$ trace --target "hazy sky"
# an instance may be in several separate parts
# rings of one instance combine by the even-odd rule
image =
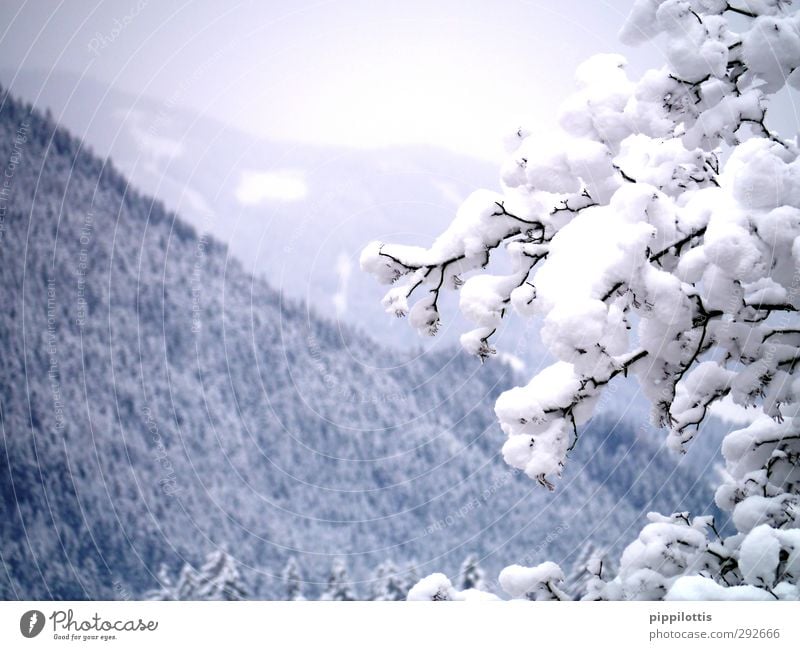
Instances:
[[[406,0],[300,2],[156,2],[152,0],[123,0],[116,2],[3,2],[0,8],[0,58],[6,79],[18,69],[65,70],[98,78],[124,90],[190,107],[255,134],[292,140],[358,146],[378,146],[402,143],[427,143],[493,159],[500,156],[502,134],[526,117],[536,119],[550,114],[572,87],[572,71],[580,61],[598,51],[624,51],[637,69],[655,60],[654,50],[626,51],[616,43],[616,34],[630,4],[629,0],[494,1]]]

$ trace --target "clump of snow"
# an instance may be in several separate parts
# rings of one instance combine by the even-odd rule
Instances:
[[[727,588],[706,577],[696,576],[684,576],[675,581],[663,599],[671,601],[733,601],[737,600],[752,601],[774,601],[773,597],[765,591],[748,585],[735,586]]]
[[[503,569],[499,577],[500,586],[513,598],[528,598],[536,600],[566,600],[570,598],[558,587],[564,580],[564,573],[558,565],[552,562],[545,562],[535,567],[525,567],[518,565],[512,565]]]
[[[412,587],[407,596],[407,601],[494,601],[501,600],[496,595],[483,590],[472,588],[459,591],[452,584],[448,577],[441,573],[434,573],[424,578]]]
[[[459,592],[453,587],[451,582],[444,574],[438,573],[434,573],[420,580],[409,592],[407,598],[408,601],[448,601],[459,600]]]

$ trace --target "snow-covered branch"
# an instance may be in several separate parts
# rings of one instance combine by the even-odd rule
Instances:
[[[414,328],[435,335],[440,319],[440,291],[460,290],[460,309],[477,328],[461,336],[462,347],[484,360],[494,352],[489,339],[507,316],[541,317],[541,338],[557,362],[497,399],[496,412],[508,439],[503,448],[504,460],[552,490],[583,423],[590,418],[604,388],[617,376],[633,374],[653,406],[653,420],[668,430],[668,444],[679,451],[695,436],[713,405],[723,399],[763,413],[751,426],[727,436],[723,448],[729,477],[716,495],[719,506],[731,511],[743,539],[709,541],[713,520],[677,516],[653,519],[623,558],[620,575],[613,581],[596,580],[595,597],[677,597],[727,588],[754,597],[783,598],[796,592],[800,547],[789,528],[798,528],[800,396],[800,150],[797,143],[768,128],[769,99],[787,86],[800,90],[800,18],[786,0],[763,0],[733,3],[722,0],[637,0],[620,36],[632,46],[662,36],[667,64],[631,81],[623,56],[597,55],[577,69],[577,92],[562,105],[558,132],[519,132],[502,173],[502,192],[474,192],[430,248],[373,243],[362,253],[362,267],[392,287],[383,302],[389,312],[409,316]],[[776,552],[767,575],[749,560],[750,534],[761,526],[760,539]],[[560,589],[555,580],[543,580],[537,590]],[[427,292],[409,309],[408,300],[423,287]]]

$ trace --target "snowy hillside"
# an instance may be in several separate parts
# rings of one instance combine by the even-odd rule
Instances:
[[[404,147],[382,150],[363,150],[305,145],[257,138],[180,107],[180,88],[171,102],[160,102],[143,95],[136,98],[87,77],[27,70],[0,73],[0,79],[14,94],[52,111],[55,118],[104,158],[108,155],[137,188],[157,197],[198,229],[223,241],[248,270],[268,278],[272,285],[311,302],[342,320],[370,331],[373,337],[391,344],[415,342],[442,348],[457,339],[458,323],[449,323],[438,339],[422,341],[398,323],[388,323],[377,300],[380,295],[373,282],[358,271],[358,254],[369,240],[389,237],[411,242],[433,238],[474,186],[496,187],[499,183],[496,165],[430,147]]]
[[[547,558],[569,565],[590,536],[595,546],[619,549],[636,535],[647,509],[709,511],[710,488],[694,479],[707,462],[700,447],[680,461],[658,448],[664,438],[608,419],[596,421],[583,434],[559,489],[552,495],[507,470],[499,452],[503,438],[491,408],[499,392],[520,381],[508,363],[480,364],[452,348],[402,357],[357,330],[318,315],[332,312],[330,304],[314,298],[315,310],[278,290],[287,258],[277,259],[266,278],[254,278],[217,240],[204,236],[131,186],[117,169],[83,150],[80,141],[3,92],[0,125],[2,161],[14,160],[12,183],[3,197],[0,266],[3,312],[0,322],[0,412],[3,440],[0,450],[1,598],[118,598],[122,590],[138,595],[158,585],[156,573],[162,562],[176,573],[185,561],[199,566],[209,550],[226,547],[254,598],[282,597],[281,571],[290,557],[298,559],[307,597],[319,597],[335,557],[346,561],[357,595],[366,596],[372,571],[384,560],[417,565],[420,576],[441,569],[456,574],[463,557],[474,552],[491,577],[512,560],[529,563]],[[289,268],[303,278],[310,249],[296,249]],[[293,228],[269,226],[264,232],[276,242]],[[282,216],[266,214],[270,225],[292,213],[284,207]],[[318,236],[299,237],[311,247]]]

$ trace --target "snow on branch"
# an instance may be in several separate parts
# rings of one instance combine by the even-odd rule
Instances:
[[[536,133],[519,130],[501,174],[502,192],[478,191],[467,199],[448,228],[428,248],[372,242],[362,253],[361,267],[391,287],[383,302],[389,313],[408,317],[413,327],[431,336],[439,330],[441,291],[460,291],[460,310],[476,327],[461,337],[462,347],[484,360],[495,352],[489,340],[506,317],[541,318],[541,338],[557,362],[498,399],[495,411],[508,438],[503,448],[505,461],[552,490],[583,425],[590,417],[605,387],[616,377],[634,375],[653,408],[653,420],[668,431],[668,445],[680,452],[697,433],[712,407],[723,398],[762,414],[751,426],[727,436],[723,449],[728,477],[716,493],[719,506],[732,512],[738,530],[749,535],[767,525],[758,538],[770,552],[762,564],[750,554],[750,539],[709,540],[714,522],[679,516],[652,520],[622,559],[620,577],[593,587],[595,597],[681,597],[731,588],[754,597],[783,598],[796,593],[798,541],[790,529],[800,528],[800,415],[800,150],[797,143],[768,128],[770,98],[787,86],[800,90],[800,16],[787,0],[637,0],[620,34],[624,43],[637,44],[662,36],[667,64],[632,81],[621,55],[596,55],[577,69],[577,91],[564,102],[558,117],[559,129]],[[555,569],[550,579],[534,581],[538,592],[559,590]],[[520,567],[505,576],[512,582],[540,574]]]

